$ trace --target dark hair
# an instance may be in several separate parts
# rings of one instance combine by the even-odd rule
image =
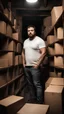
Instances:
[[[29,25],[27,28],[27,29],[31,27],[33,27],[36,32],[36,29],[34,25]]]

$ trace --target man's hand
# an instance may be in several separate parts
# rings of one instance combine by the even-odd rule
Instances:
[[[38,68],[40,66],[36,63],[38,62],[33,62],[33,66],[34,68]]]

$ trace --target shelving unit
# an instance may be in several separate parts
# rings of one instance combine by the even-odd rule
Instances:
[[[49,105],[50,107],[50,114],[53,114],[51,113],[55,114],[59,113],[63,114],[64,112],[64,98],[63,100],[64,92],[64,33],[62,32],[64,32],[63,28],[64,30],[63,22],[64,24],[63,16],[63,12],[62,8],[64,7],[61,6],[55,6],[51,11],[51,27],[49,27],[50,25],[49,26],[45,28],[44,34],[47,45],[47,52],[49,53],[47,53],[49,64],[49,74],[48,79],[47,79],[45,84],[44,99],[44,103]],[[52,28],[48,31],[45,30],[47,29],[49,29],[47,28]],[[62,88],[62,92],[61,90],[60,88]],[[49,21],[48,19],[47,22]],[[59,98],[57,97],[60,96]],[[59,100],[62,99],[61,101]],[[61,93],[61,97],[60,95]],[[54,102],[55,101],[57,102]],[[61,105],[58,105],[59,104]],[[59,108],[56,108],[57,107]]]
[[[24,85],[24,80],[23,80],[24,78],[23,69],[21,57],[22,51],[22,43],[20,39],[19,40],[15,38],[14,39],[12,34],[12,36],[8,35],[7,34],[7,28],[6,30],[6,34],[4,34],[4,33],[0,31],[0,100],[8,96],[13,94],[18,95],[19,95],[19,93],[25,84]],[[6,26],[6,28],[8,24],[11,29],[13,35],[13,33],[17,33],[17,32],[13,27],[13,25],[11,21],[1,12],[0,13],[0,22],[5,22]]]
[[[52,26],[48,27],[48,32],[45,34],[44,34],[44,37],[46,41],[48,35],[53,35],[54,33],[54,27],[58,28],[58,27],[62,25],[62,19],[63,11],[61,15],[62,16],[60,16],[54,25],[55,26]],[[46,32],[46,28],[44,31],[44,33]]]
[[[44,33],[44,39],[47,41],[48,36],[54,36],[55,39],[54,40],[52,43],[48,44],[48,41],[47,44],[48,55],[49,63],[49,72],[51,72],[51,71],[56,73],[61,72],[62,74],[61,78],[62,77],[64,77],[64,63],[63,64],[61,67],[61,65],[57,65],[56,67],[55,63],[56,65],[55,61],[58,59],[55,60],[55,58],[59,58],[57,57],[61,58],[62,56],[63,61],[64,62],[64,35],[62,38],[58,38],[57,36],[57,32],[58,28],[63,28],[63,22],[64,24],[63,20],[64,22],[63,17],[63,10],[61,14],[59,17],[56,21],[54,25],[53,26],[49,26],[45,28]],[[58,48],[56,47],[59,47],[57,46],[62,47],[62,51],[61,49],[60,54]],[[57,62],[60,64],[62,64],[58,62],[60,61]],[[60,60],[61,62],[62,60],[60,59]],[[58,77],[57,74],[56,77]],[[52,19],[52,16],[51,17]],[[47,30],[49,31],[46,31]],[[52,41],[52,38],[51,39]]]

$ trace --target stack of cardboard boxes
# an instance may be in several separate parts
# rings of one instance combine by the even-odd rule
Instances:
[[[50,77],[47,81],[45,85],[46,89],[45,92],[45,104],[48,104],[50,107],[50,114],[58,114],[56,113],[60,114],[63,114],[64,98],[63,99],[64,93],[64,78],[56,78]]]

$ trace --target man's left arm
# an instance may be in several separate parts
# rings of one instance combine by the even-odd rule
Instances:
[[[38,68],[41,63],[43,60],[46,54],[46,47],[42,48],[40,48],[40,51],[41,55],[38,61],[37,60],[37,64],[34,65],[34,68]]]

